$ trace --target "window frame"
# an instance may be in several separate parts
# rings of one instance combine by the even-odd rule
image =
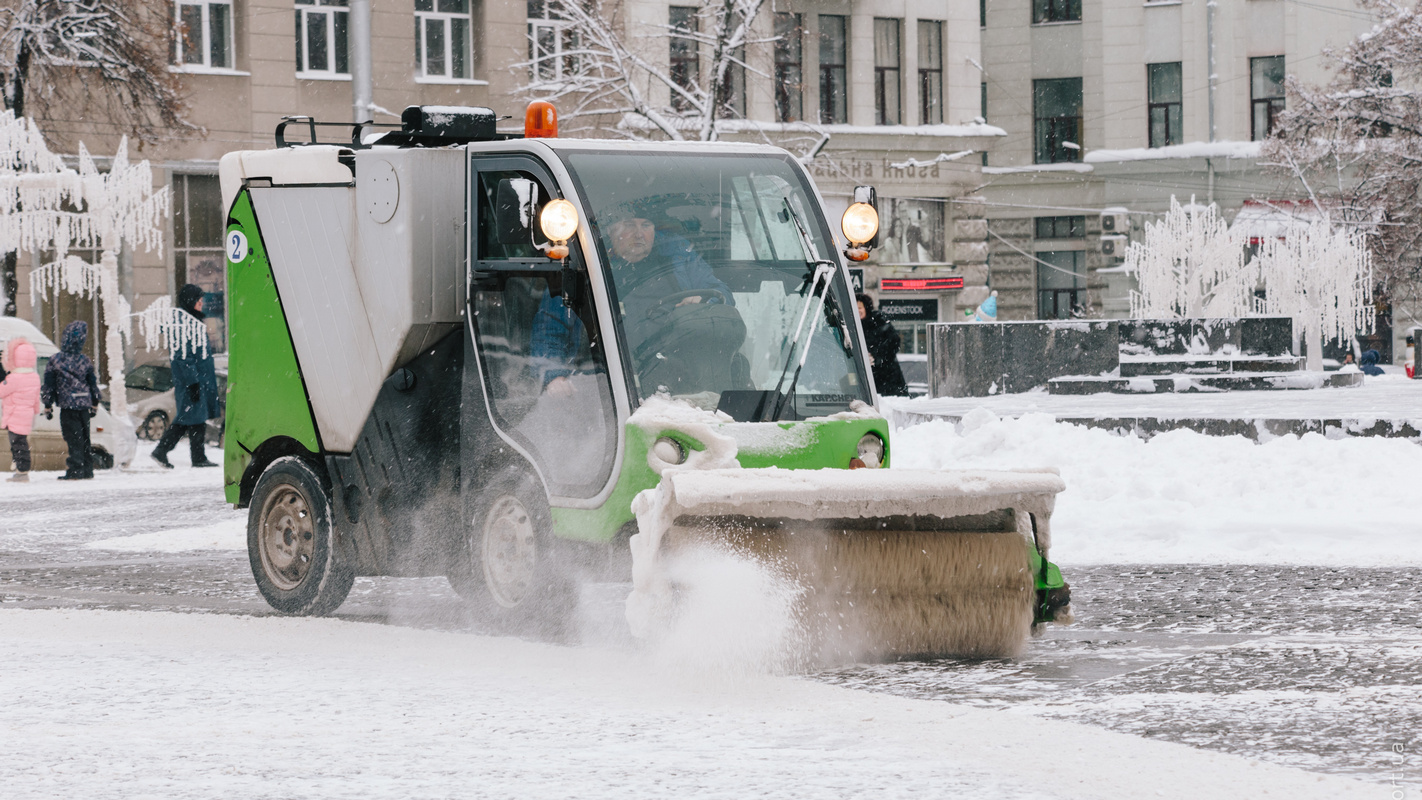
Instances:
[[[194,275],[195,257],[215,262],[222,278],[217,284],[218,291],[210,291],[204,286],[205,323],[209,330],[209,348],[214,353],[227,352],[226,293],[228,262],[223,244],[226,224],[226,211],[221,206],[220,182],[216,174],[192,172],[176,172],[171,176],[174,276],[177,285],[192,283],[201,286],[200,279]],[[194,211],[205,211],[210,245],[195,240],[198,214]],[[195,207],[195,200],[202,194],[215,203],[204,208]],[[205,192],[194,192],[192,184],[195,180],[206,182]]]
[[[919,62],[918,60],[919,112],[919,124],[926,125],[943,123],[943,39],[942,34],[944,26],[943,21],[919,19],[917,23]],[[925,53],[924,44],[926,39],[935,43],[936,55],[936,66],[925,67]],[[931,31],[931,36],[925,37],[925,31]]]
[[[774,12],[772,24],[776,37],[773,48],[775,110],[777,123],[802,121],[804,117],[804,40],[803,15],[791,12]]]
[[[1077,309],[1086,310],[1087,278],[1086,251],[1078,249],[1060,249],[1058,250],[1036,252],[1034,256],[1038,259],[1035,286],[1037,297],[1037,315],[1039,319],[1072,319],[1071,312]],[[1058,269],[1065,269],[1064,265],[1050,263],[1055,259],[1064,255],[1071,255],[1072,287],[1044,286],[1044,273]],[[1068,299],[1069,307],[1067,316],[1060,316],[1060,306],[1063,295]],[[1047,309],[1048,299],[1056,314],[1048,316]]]
[[[570,50],[576,50],[580,45],[577,34],[569,21],[561,19],[550,12],[546,0],[529,0],[527,16],[529,47],[530,77],[536,81],[546,81],[557,84],[577,74],[580,66],[577,56],[566,54]],[[544,52],[545,41],[542,36],[546,32],[549,49]]]
[[[475,74],[477,63],[474,44],[476,31],[474,18],[475,0],[453,0],[465,3],[465,10],[461,12],[440,11],[440,4],[449,0],[427,0],[432,10],[424,11],[420,9],[421,0],[415,0],[415,30],[416,80],[425,83],[469,84],[478,82]],[[443,29],[444,45],[444,63],[448,67],[447,74],[430,74],[427,69],[429,22],[438,22]],[[465,23],[465,38],[463,52],[465,75],[454,75],[455,55],[454,31],[458,20]]]
[[[1034,217],[1034,238],[1038,240],[1053,240],[1082,239],[1086,238],[1085,215],[1059,215],[1057,216],[1044,216]]]
[[[903,125],[902,47],[903,40],[901,19],[877,17],[873,18],[874,27],[875,125]],[[892,38],[892,54],[881,51],[881,32],[892,32],[892,37],[884,37],[885,44]]]
[[[170,44],[170,65],[176,69],[186,72],[228,74],[236,73],[235,22],[236,17],[235,0],[173,0],[173,23]],[[184,52],[187,39],[184,34],[188,27],[183,19],[183,11],[185,7],[199,8],[199,26],[202,34],[199,46],[203,61],[187,61]],[[226,7],[226,28],[224,35],[225,64],[213,65],[213,6]]]
[[[1260,141],[1266,138],[1276,123],[1277,115],[1286,108],[1286,94],[1284,83],[1287,74],[1285,56],[1281,54],[1274,56],[1251,57],[1249,61],[1250,69],[1251,127],[1251,141]],[[1267,62],[1275,62],[1279,65],[1280,79],[1278,83],[1279,91],[1277,95],[1260,96],[1257,92],[1259,88],[1258,82],[1262,75],[1263,69],[1256,70],[1256,65],[1262,66]],[[1264,117],[1264,131],[1259,131],[1261,111]]]
[[[1082,0],[1032,0],[1032,24],[1036,25],[1047,24],[1077,23],[1082,22]]]
[[[296,76],[301,79],[316,80],[351,80],[349,57],[349,0],[295,0],[296,28]],[[318,13],[325,17],[326,52],[328,68],[319,70],[311,69],[310,34],[312,27],[307,18]],[[338,22],[339,17],[344,17],[343,25]],[[343,61],[345,70],[340,69]]]
[[[1182,62],[1160,62],[1146,65],[1147,73],[1147,131],[1148,147],[1153,148],[1183,144],[1183,93]],[[1174,67],[1175,87],[1176,100],[1160,100],[1156,99],[1154,75],[1158,68]],[[1156,132],[1156,111],[1161,111],[1164,131],[1164,141],[1157,141]]]
[[[847,67],[849,59],[849,18],[845,15],[830,15],[820,14],[817,21],[817,32],[819,45],[818,64],[820,109],[819,118],[821,124],[848,124],[848,99]],[[827,19],[830,25],[836,25],[842,52],[838,61],[827,60]]]
[[[1081,141],[1083,130],[1083,101],[1084,90],[1082,78],[1064,78],[1060,79],[1033,79],[1033,135],[1034,164],[1074,163],[1081,161],[1083,145]],[[1060,84],[1074,81],[1076,88],[1076,109],[1074,115],[1060,114],[1044,114],[1042,107],[1048,84]],[[1069,125],[1072,135],[1068,138],[1062,134]],[[1066,148],[1064,143],[1070,140],[1077,148]]]

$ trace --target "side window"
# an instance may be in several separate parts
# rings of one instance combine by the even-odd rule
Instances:
[[[505,169],[478,172],[477,194],[477,256],[470,300],[481,369],[495,424],[533,458],[553,494],[566,497],[594,497],[610,479],[617,448],[617,425],[603,337],[598,325],[594,300],[586,279],[586,265],[578,242],[572,242],[569,262],[578,278],[566,287],[558,263],[550,260],[531,244],[499,242],[494,232],[494,206],[499,182],[506,178],[530,178],[539,182],[541,203],[550,198],[546,183],[529,171]]]

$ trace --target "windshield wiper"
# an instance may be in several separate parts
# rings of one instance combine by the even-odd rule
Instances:
[[[808,294],[791,340],[786,362],[772,395],[775,399],[770,421],[779,421],[786,397],[793,396],[801,372],[809,354],[815,328],[814,320],[822,313],[830,294],[830,285],[838,265],[833,262],[820,259],[819,254],[802,221],[791,205],[788,196],[782,198],[783,214],[794,223],[799,234],[806,259],[806,265],[815,269],[808,276]],[[781,390],[790,371],[801,336],[805,334],[805,324],[808,318],[810,324],[795,372],[786,395],[781,395]],[[813,316],[808,313],[822,282],[824,290],[819,293],[819,306]]]

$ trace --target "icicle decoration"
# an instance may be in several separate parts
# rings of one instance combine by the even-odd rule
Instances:
[[[31,302],[37,305],[47,292],[63,292],[84,297],[97,296],[101,288],[102,280],[99,268],[86,262],[76,255],[70,254],[57,261],[48,263],[30,273]]]
[[[1144,241],[1131,243],[1127,250],[1124,267],[1136,275],[1138,290],[1131,293],[1131,316],[1138,319],[1167,319],[1185,317],[1238,317],[1250,314],[1255,284],[1251,271],[1245,270],[1245,245],[1240,234],[1231,231],[1214,204],[1202,207],[1193,201],[1184,207],[1172,196],[1170,210],[1164,219],[1146,225]]]
[[[1264,241],[1251,266],[1265,284],[1265,297],[1260,308],[1265,314],[1291,317],[1297,330],[1308,345],[1309,369],[1321,369],[1321,345],[1323,340],[1342,339],[1350,342],[1355,333],[1372,331],[1372,262],[1361,232],[1356,228],[1334,230],[1327,219],[1316,219],[1307,228],[1291,230],[1288,237]]]
[[[153,301],[144,311],[130,316],[138,321],[138,329],[147,349],[153,350],[166,347],[173,356],[186,352],[197,352],[206,356],[208,349],[208,329],[204,323],[180,309],[173,308],[169,297],[163,296]]]
[[[128,142],[124,136],[108,172],[100,172],[83,143],[79,144],[79,178],[82,183],[87,212],[92,221],[94,235],[99,246],[107,250],[118,250],[121,241],[161,254],[163,241],[162,222],[170,212],[170,195],[168,187],[153,190],[153,174],[148,160],[130,165],[127,152]]]

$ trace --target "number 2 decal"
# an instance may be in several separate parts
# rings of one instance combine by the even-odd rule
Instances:
[[[248,242],[246,236],[240,231],[233,230],[229,233],[227,239],[227,256],[230,262],[235,264],[245,260],[248,254]]]

